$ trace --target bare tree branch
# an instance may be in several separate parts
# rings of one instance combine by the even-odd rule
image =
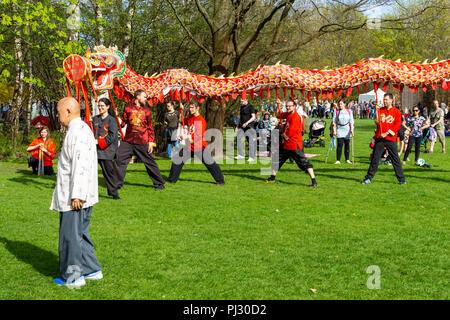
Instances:
[[[167,0],[167,1],[171,7],[174,13],[176,18],[180,24],[186,32],[191,40],[206,54],[211,58],[213,58],[213,53],[209,50],[195,37],[194,37],[190,31],[183,22],[180,17],[177,10],[176,9],[171,0]]]

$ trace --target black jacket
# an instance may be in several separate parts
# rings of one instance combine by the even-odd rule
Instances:
[[[99,114],[93,118],[93,126],[95,139],[99,140],[98,141],[97,148],[98,159],[109,160],[114,160],[118,147],[118,125],[116,120],[113,116],[109,115],[103,120]]]

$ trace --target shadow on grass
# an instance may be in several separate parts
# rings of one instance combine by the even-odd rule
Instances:
[[[4,237],[0,237],[0,242],[4,244],[6,249],[11,253],[19,260],[25,263],[30,265],[37,271],[43,275],[46,276],[56,277],[59,276],[59,258],[53,253],[49,251],[45,250],[27,242],[21,241],[10,240]]]
[[[42,189],[42,187],[48,189],[53,189],[55,186],[56,179],[56,175],[51,176],[45,175],[38,176],[33,174],[31,171],[27,170],[17,170],[16,172],[18,173],[17,177],[7,179],[10,181],[19,183],[25,185],[30,185],[34,184],[38,188]]]

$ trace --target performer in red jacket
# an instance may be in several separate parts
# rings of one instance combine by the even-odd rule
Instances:
[[[374,138],[375,138],[375,142],[373,154],[370,166],[367,174],[361,184],[370,184],[377,171],[378,165],[385,147],[388,150],[396,176],[400,184],[406,184],[401,162],[398,155],[397,140],[397,132],[399,131],[401,124],[401,112],[397,108],[393,107],[393,95],[387,92],[384,96],[384,108],[379,108],[378,104],[375,118],[375,122],[377,126]]]
[[[152,154],[153,148],[156,144],[151,111],[147,106],[147,96],[144,90],[138,89],[134,94],[134,103],[126,106],[123,113],[122,118],[121,127],[127,126],[125,136],[119,147],[116,163],[117,169],[117,180],[115,184],[118,188],[122,187],[128,164],[134,153],[144,164],[148,174],[156,187],[155,191],[164,190],[164,180],[160,173],[159,168]],[[117,194],[117,190],[112,190],[111,194]]]
[[[188,154],[184,154],[185,148],[182,148],[178,154],[173,155],[171,168],[169,176],[167,180],[168,183],[173,183],[177,182],[185,162],[195,156],[200,159],[207,168],[215,180],[217,185],[224,185],[224,177],[218,164],[214,160],[207,147],[207,143],[204,139],[207,124],[204,118],[200,114],[200,107],[196,101],[189,102],[189,109],[190,115],[185,120],[188,127],[188,135],[182,134],[181,137],[182,141],[189,141],[188,148]]]
[[[275,177],[277,172],[290,156],[295,161],[299,168],[309,174],[312,181],[312,184],[308,186],[314,188],[318,186],[315,177],[312,164],[307,160],[303,151],[302,130],[302,119],[296,111],[296,106],[293,100],[286,101],[287,112],[281,113],[280,118],[286,120],[281,137],[282,141],[279,151],[275,150],[272,155],[272,174],[269,178],[265,180],[267,183],[271,182],[275,182]]]

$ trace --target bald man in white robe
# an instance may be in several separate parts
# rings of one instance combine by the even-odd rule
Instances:
[[[89,228],[93,205],[98,202],[98,181],[97,150],[94,136],[89,126],[80,119],[80,107],[77,101],[71,96],[60,100],[57,106],[59,120],[62,125],[68,127],[58,160],[57,179],[50,209],[60,211],[59,252],[61,278],[55,279],[55,284],[78,288],[85,285],[85,279],[98,280],[103,278],[101,268],[94,252],[94,246],[89,235]]]

